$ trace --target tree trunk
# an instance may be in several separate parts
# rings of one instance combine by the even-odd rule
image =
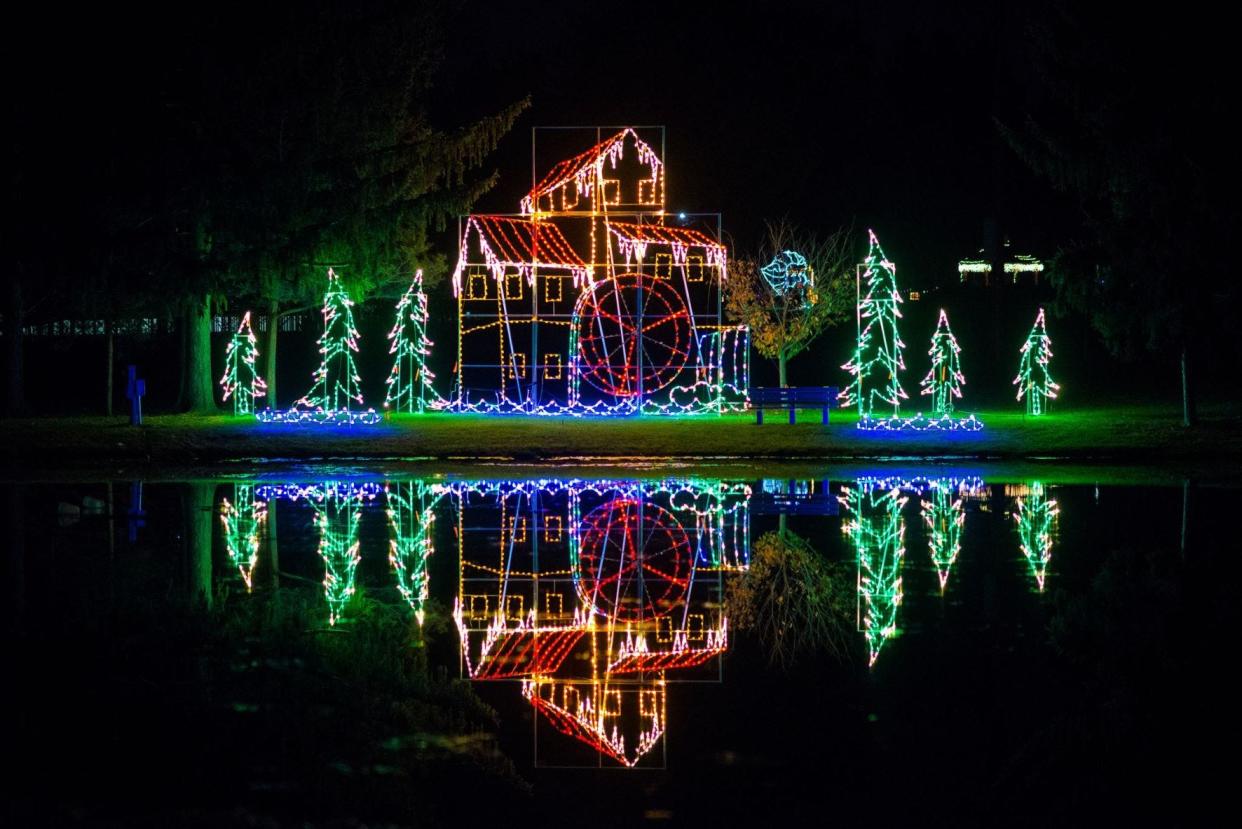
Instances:
[[[787,387],[787,355],[785,351],[781,350],[778,357],[779,385],[781,388]]]
[[[185,531],[188,597],[191,602],[204,604],[207,608],[211,607],[213,594],[212,575],[212,533],[215,504],[215,484],[198,482],[185,484],[182,497],[183,514]]]
[[[270,570],[271,583],[273,588],[280,588],[280,567],[277,524],[277,499],[273,499],[268,502],[267,511],[267,528],[268,558]]]
[[[265,379],[267,386],[267,406],[273,409],[278,409],[277,394],[277,362],[278,320],[279,304],[276,300],[272,300],[269,305],[265,360]]]
[[[1190,372],[1190,362],[1188,352],[1188,347],[1184,344],[1181,354],[1181,369],[1183,416],[1183,427],[1189,427],[1197,421],[1197,413]]]
[[[105,414],[109,417],[113,416],[114,393],[114,332],[111,314],[105,320],[105,369],[106,373],[105,380]]]
[[[8,302],[4,320],[6,345],[7,379],[5,412],[11,416],[23,414],[26,408],[24,389],[23,329],[25,318],[21,284],[19,278],[11,278],[9,282]]]
[[[192,306],[185,312],[186,345],[183,369],[185,381],[185,395],[181,409],[191,413],[212,413],[216,411],[211,356],[211,296],[207,295],[195,300]]]

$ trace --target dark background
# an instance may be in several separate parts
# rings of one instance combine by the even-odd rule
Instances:
[[[620,6],[551,0],[536,3],[443,2],[442,58],[430,98],[432,120],[441,128],[467,124],[529,94],[531,105],[486,165],[500,173],[498,185],[475,206],[478,212],[512,212],[529,185],[531,129],[536,126],[651,124],[666,126],[669,209],[720,213],[734,252],[752,252],[761,244],[765,220],[787,217],[809,231],[824,233],[852,223],[862,258],[867,227],[875,229],[905,288],[923,291],[923,302],[907,304],[905,388],[916,398],[937,309],[945,306],[963,349],[967,406],[1008,405],[1020,346],[1040,304],[1049,304],[1055,376],[1062,384],[1064,405],[1115,398],[1177,399],[1175,354],[1143,354],[1125,366],[1109,357],[1085,319],[1057,308],[1046,282],[1033,289],[981,292],[960,287],[955,265],[989,240],[1048,259],[1082,232],[1076,206],[1035,177],[1007,144],[997,123],[1018,124],[1045,105],[1030,60],[1032,24],[1057,13],[1048,3],[786,2],[738,9],[703,2]],[[50,137],[67,164],[87,171],[108,165],[119,120],[142,119],[154,102],[149,95],[196,37],[172,7],[141,5],[92,9],[59,21],[50,7],[14,29],[23,33],[9,57],[30,117],[77,125]],[[101,337],[27,339],[29,397],[36,411],[94,411],[103,393]],[[177,381],[175,336],[119,338],[117,366],[136,361],[150,380],[148,404],[156,410],[174,405]],[[361,369],[367,401],[382,400],[392,299],[383,296],[360,305]],[[792,384],[841,384],[854,333],[849,323],[829,331],[789,367]],[[314,366],[318,315],[309,315],[302,334],[282,335],[279,386],[283,403],[302,393]],[[433,367],[446,391],[453,362],[454,302],[443,283],[432,290]],[[224,4],[218,14],[237,19],[237,49],[262,47],[246,39],[254,9]],[[72,191],[63,215],[45,217],[74,245]],[[775,367],[754,354],[754,383],[775,383]],[[1199,375],[1208,394],[1232,384],[1215,368]],[[438,239],[437,252],[453,262],[457,239],[448,231]],[[56,307],[33,308],[31,323],[58,319]],[[1169,90],[1150,90],[1153,109]],[[1177,25],[1193,30],[1196,24],[1185,14]],[[222,363],[224,337],[212,349]],[[91,188],[90,174],[81,174],[80,188]],[[1119,18],[1116,38],[1128,36]]]

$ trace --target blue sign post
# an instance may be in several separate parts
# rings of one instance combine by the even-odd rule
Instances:
[[[141,399],[145,394],[145,379],[138,378],[136,374],[136,366],[129,364],[128,369],[127,389],[126,396],[131,402],[130,425],[142,425],[142,414]]]

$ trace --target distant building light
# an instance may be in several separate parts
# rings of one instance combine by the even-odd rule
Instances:
[[[959,273],[963,274],[968,273],[989,273],[993,270],[991,264],[985,261],[966,259],[960,261],[958,267]]]
[[[1012,274],[1031,272],[1041,272],[1045,269],[1043,263],[1035,257],[1027,255],[1019,255],[1015,257],[1016,261],[1004,263],[1004,272]]]

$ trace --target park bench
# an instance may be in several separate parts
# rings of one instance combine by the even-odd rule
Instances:
[[[837,387],[757,387],[749,389],[750,402],[755,408],[757,417],[756,424],[762,426],[764,409],[788,408],[789,412],[789,424],[796,423],[796,412],[798,408],[820,408],[822,412],[822,423],[829,424],[829,410],[833,400],[837,397],[838,391]]]

